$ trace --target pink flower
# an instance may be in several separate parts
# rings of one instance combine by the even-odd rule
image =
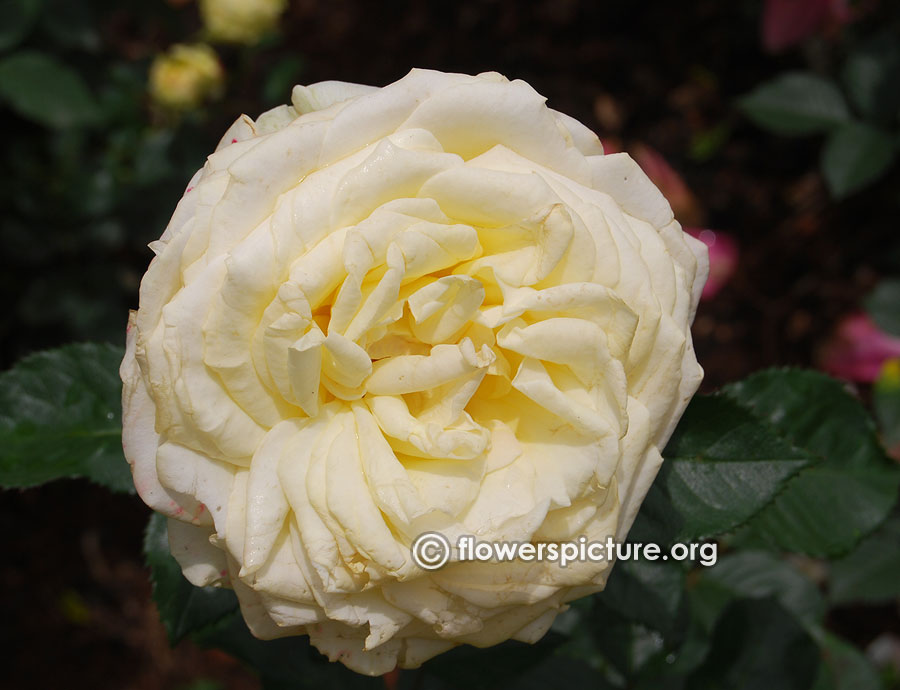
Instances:
[[[631,152],[634,159],[655,185],[659,188],[663,195],[669,202],[675,216],[681,223],[692,225],[702,223],[703,212],[696,198],[680,175],[658,151],[644,144],[638,144]]]
[[[762,42],[767,52],[777,53],[799,43],[830,25],[840,26],[850,21],[851,15],[847,0],[766,0],[762,20]]]
[[[701,299],[709,299],[716,295],[729,280],[737,267],[739,252],[737,243],[731,235],[725,232],[694,228],[685,228],[685,232],[705,243],[709,249],[710,274],[701,294]]]
[[[610,154],[617,153],[621,152],[621,143],[616,137],[610,138],[604,137],[600,139],[605,154]]]
[[[885,334],[865,313],[855,313],[842,319],[835,331],[822,348],[819,354],[819,365],[828,373],[844,379],[861,382],[872,382],[877,378],[883,365],[888,359],[900,357],[900,338]]]

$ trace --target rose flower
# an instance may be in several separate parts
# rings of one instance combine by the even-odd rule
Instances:
[[[222,89],[224,81],[224,71],[214,50],[205,44],[188,45],[178,44],[167,51],[157,56],[152,63],[149,76],[149,91],[154,101],[161,106],[175,110],[184,110],[198,107],[206,100],[217,95]]]
[[[228,43],[253,44],[257,42],[267,33],[275,29],[281,16],[287,5],[287,0],[200,0],[200,13],[207,32],[212,40]]]
[[[458,644],[488,646],[510,639],[537,641],[569,601],[603,589],[611,563],[482,562],[453,560],[440,570],[423,570],[411,559],[410,546],[422,532],[524,542],[624,539],[662,460],[660,452],[702,377],[688,332],[707,273],[706,246],[683,233],[663,196],[627,154],[604,155],[597,137],[574,119],[550,109],[530,85],[492,73],[471,76],[416,70],[384,89],[334,82],[295,87],[291,104],[235,123],[191,183],[160,240],[140,290],[140,309],[131,315],[124,363],[124,444],[137,490],[149,507],[168,515],[171,549],[192,584],[234,587],[249,629],[260,638],[307,634],[318,650],[358,671],[373,674],[415,665]]]

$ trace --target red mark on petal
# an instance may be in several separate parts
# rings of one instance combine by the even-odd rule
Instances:
[[[237,143],[238,139],[236,138],[232,138],[231,142],[232,144]]]

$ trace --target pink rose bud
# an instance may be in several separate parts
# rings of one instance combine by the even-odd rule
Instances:
[[[900,357],[900,338],[888,335],[879,329],[869,316],[863,313],[856,313],[843,318],[820,352],[819,361],[821,368],[833,376],[853,381],[864,382],[872,382],[876,380],[883,365],[888,359]]]

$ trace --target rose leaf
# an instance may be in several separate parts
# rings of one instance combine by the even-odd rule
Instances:
[[[821,166],[827,184],[832,194],[838,199],[843,198],[875,181],[885,173],[896,158],[897,148],[893,138],[889,133],[861,122],[849,122],[830,134],[822,150]]]
[[[831,564],[829,583],[829,600],[837,605],[853,602],[882,603],[900,597],[900,530],[900,516],[895,515],[865,539],[852,552]]]
[[[77,344],[29,355],[0,376],[0,485],[9,488],[30,487],[61,478],[83,477],[116,491],[134,492],[130,469],[121,451],[121,382],[118,375],[118,367],[123,355],[121,348],[105,344]]]
[[[681,516],[683,522],[676,538],[683,541],[711,537],[732,529],[746,521],[768,504],[790,478],[807,465],[809,459],[806,453],[778,435],[772,427],[724,395],[694,397],[664,453],[665,460],[658,480],[675,509]]]
[[[767,688],[771,690],[797,690],[809,688],[815,678],[820,661],[819,651],[811,636],[774,598],[742,599],[729,605],[717,622],[712,635],[712,644],[706,660],[688,679],[687,688],[716,688],[722,690],[742,688]]]
[[[175,644],[188,634],[216,622],[226,615],[237,610],[239,604],[232,590],[212,587],[196,587],[186,580],[182,574],[181,568],[170,552],[166,517],[155,512],[149,520],[144,537],[144,554],[146,563],[150,568],[153,587],[153,598],[167,632],[171,645]]]
[[[867,298],[865,302],[866,309],[878,326],[890,334],[900,336],[900,310],[897,305],[900,304],[900,279],[882,280]]]
[[[848,107],[839,89],[832,82],[810,73],[792,72],[762,84],[739,100],[738,106],[755,124],[767,130],[786,135],[804,135],[827,131],[845,122],[849,116]]]
[[[99,120],[100,110],[96,101],[79,73],[50,55],[34,51],[22,51],[0,60],[0,100],[4,101],[21,116],[34,122],[53,128],[64,128],[91,124]]]
[[[725,388],[725,395],[751,410],[777,430],[784,439],[808,452],[813,460],[738,534],[738,541],[820,556],[835,556],[845,553],[886,519],[897,499],[900,471],[886,456],[878,440],[874,423],[862,406],[838,381],[818,372],[797,370],[766,370]]]

